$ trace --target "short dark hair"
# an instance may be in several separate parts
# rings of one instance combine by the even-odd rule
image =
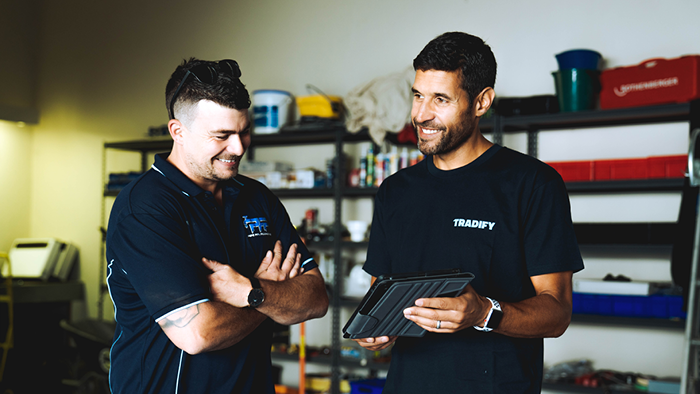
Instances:
[[[493,88],[495,84],[497,63],[491,49],[481,38],[462,32],[447,32],[430,41],[413,61],[415,71],[437,70],[450,72],[460,70],[461,72],[462,87],[467,93],[471,104],[486,87]]]
[[[184,103],[195,104],[201,100],[209,100],[226,107],[241,110],[250,108],[251,103],[249,93],[239,78],[230,76],[224,72],[218,72],[216,80],[211,84],[202,83],[191,75],[181,88],[176,98],[176,103],[172,106],[176,108],[178,103]],[[176,69],[171,76],[166,86],[166,106],[170,112],[170,102],[178,86],[188,71],[194,67],[204,64],[210,65],[219,71],[217,62],[200,60],[195,58],[191,58],[188,60],[184,60]]]

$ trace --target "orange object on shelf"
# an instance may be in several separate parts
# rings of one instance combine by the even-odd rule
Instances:
[[[298,390],[282,385],[275,385],[275,393],[278,394],[299,394]]]

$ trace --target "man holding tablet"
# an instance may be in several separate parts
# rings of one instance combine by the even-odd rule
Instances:
[[[536,159],[490,142],[479,131],[479,120],[493,104],[496,67],[494,55],[482,39],[465,33],[444,33],[430,42],[414,60],[416,75],[413,87],[414,98],[411,117],[418,136],[418,147],[427,157],[420,163],[400,171],[384,181],[377,194],[365,270],[373,276],[454,268],[474,274],[474,279],[458,297],[419,299],[404,311],[405,317],[429,332],[423,337],[383,337],[356,339],[359,344],[373,351],[394,345],[384,393],[540,393],[543,364],[543,338],[561,336],[570,324],[572,304],[572,273],[584,268],[571,221],[569,201],[564,183],[555,170]]]

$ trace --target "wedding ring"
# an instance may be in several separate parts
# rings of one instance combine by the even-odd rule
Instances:
[[[441,321],[439,319],[437,322],[436,329],[440,329],[441,325]]]

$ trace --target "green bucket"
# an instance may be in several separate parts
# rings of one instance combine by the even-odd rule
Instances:
[[[598,96],[600,91],[599,74],[598,70],[572,68],[561,70],[552,73],[554,78],[556,91],[561,112],[572,112],[595,109]]]

